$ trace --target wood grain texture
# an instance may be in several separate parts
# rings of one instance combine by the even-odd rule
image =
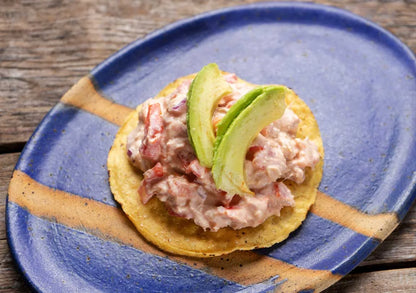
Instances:
[[[191,6],[189,0],[170,1],[166,0],[152,1],[89,1],[52,0],[8,1],[2,0],[0,12],[0,142],[6,146],[25,142],[47,112],[69,88],[98,64],[127,44],[169,23],[207,11],[257,1],[225,1],[193,1]],[[416,51],[416,1],[349,1],[315,1],[347,9],[377,23],[393,33]]]
[[[26,283],[22,275],[19,273],[10,253],[7,243],[6,239],[0,239],[0,292],[30,292],[29,287]]]
[[[382,271],[359,274],[352,274],[348,275],[338,283],[325,291],[325,293],[338,293],[347,292],[351,293],[374,292],[400,292],[407,293],[416,292],[416,268],[407,268],[405,269],[399,269]]]
[[[17,161],[20,154],[18,153],[12,154],[0,154],[0,240],[6,240],[5,215],[5,211],[6,197],[9,183],[12,175],[12,171]],[[0,256],[0,260],[2,259]]]
[[[203,1],[178,0],[174,1],[164,0],[148,1],[72,0],[0,0],[0,153],[9,152],[0,156],[0,292],[30,292],[28,287],[14,264],[7,244],[5,226],[5,205],[8,185],[13,168],[17,161],[21,149],[43,117],[59,100],[68,89],[103,60],[131,42],[169,23],[211,10],[258,1],[233,0]],[[414,206],[399,227],[356,269],[326,292],[412,292],[416,286],[416,207]],[[375,22],[394,34],[415,52],[416,48],[416,1],[399,1],[319,0],[315,2],[343,8]]]
[[[7,242],[6,236],[5,219],[5,208],[8,185],[12,174],[12,171],[17,161],[20,154],[18,153],[14,153],[12,154],[4,154],[0,155],[0,292],[29,292],[29,289],[22,275],[18,271],[10,252]]]

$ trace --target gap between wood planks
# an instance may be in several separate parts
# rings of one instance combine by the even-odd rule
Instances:
[[[12,143],[0,143],[0,154],[17,153],[23,152],[22,151],[23,149],[26,143],[27,142],[14,142]]]
[[[416,261],[401,261],[403,262],[388,263],[369,265],[359,266],[354,269],[354,270],[349,273],[351,274],[358,274],[371,272],[382,271],[399,269],[414,268],[416,267]]]

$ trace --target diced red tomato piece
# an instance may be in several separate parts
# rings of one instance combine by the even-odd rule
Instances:
[[[224,207],[228,209],[232,209],[235,208],[236,205],[240,202],[241,198],[237,193],[236,195],[234,195],[230,201],[224,203]]]
[[[148,108],[147,115],[145,120],[144,139],[141,146],[140,151],[143,157],[150,160],[157,161],[161,153],[161,134],[163,130],[163,119],[161,115],[161,108],[159,103],[149,104]]]
[[[200,178],[208,172],[207,168],[204,167],[200,165],[199,161],[195,159],[187,166],[186,171],[187,173],[191,173],[195,175],[198,178]]]
[[[281,195],[280,194],[279,187],[277,182],[276,181],[273,185],[275,191],[276,197],[280,197]]]
[[[260,131],[260,132],[263,136],[267,136],[268,134],[268,127],[267,126]]]
[[[252,161],[254,157],[254,155],[255,153],[264,149],[262,146],[251,146],[248,150],[246,154],[246,159]]]
[[[148,170],[144,173],[144,178],[138,190],[139,195],[141,200],[143,204],[145,204],[152,198],[154,194],[151,192],[149,192],[151,185],[163,178],[164,174],[163,166],[158,162],[154,167]]]

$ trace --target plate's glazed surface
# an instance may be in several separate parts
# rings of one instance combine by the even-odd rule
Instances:
[[[219,292],[279,290],[283,291],[322,290],[349,272],[389,235],[404,216],[415,198],[416,167],[416,61],[411,52],[392,35],[375,25],[343,10],[312,4],[288,3],[264,3],[216,11],[171,25],[129,45],[94,69],[89,76],[82,78],[46,116],[24,149],[10,184],[6,215],[10,248],[20,268],[34,289],[43,292],[74,291],[146,291],[172,292],[211,291]],[[243,79],[259,84],[278,83],[291,87],[311,108],[319,124],[325,148],[324,173],[316,203],[302,226],[285,241],[270,248],[209,259],[193,259],[167,255],[144,241],[131,225],[112,198],[107,181],[106,159],[115,134],[124,117],[138,104],[151,97],[167,84],[177,78],[197,71],[204,65],[215,61],[225,71],[234,72]]]

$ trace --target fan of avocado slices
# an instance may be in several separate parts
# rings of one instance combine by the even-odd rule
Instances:
[[[245,180],[244,163],[246,153],[251,143],[262,129],[282,116],[286,107],[285,101],[286,87],[273,85],[267,86],[257,86],[246,94],[233,105],[219,123],[216,136],[215,135],[211,119],[215,108],[221,98],[231,93],[231,87],[222,77],[221,72],[216,64],[212,63],[207,65],[197,74],[190,87],[187,103],[188,108],[187,121],[188,135],[199,161],[201,165],[211,168],[216,187],[230,194],[249,195],[255,195],[248,187]]]

